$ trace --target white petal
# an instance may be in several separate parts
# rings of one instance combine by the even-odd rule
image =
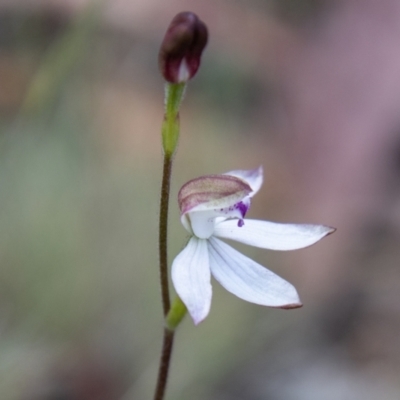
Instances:
[[[237,177],[243,180],[251,187],[252,191],[249,197],[252,197],[258,192],[262,185],[263,181],[263,169],[261,165],[260,167],[255,169],[249,170],[236,170],[225,173],[225,175],[229,175]]]
[[[190,219],[191,228],[195,236],[201,239],[208,239],[212,235],[214,231],[215,219],[215,213],[212,209],[212,211],[201,211],[185,214],[183,215],[188,217],[189,221]]]
[[[334,228],[321,225],[299,224],[285,224],[259,220],[245,219],[243,227],[238,227],[237,222],[233,220],[226,220],[221,222],[214,227],[214,235],[220,237],[235,240],[253,246],[274,250],[293,250],[303,248],[312,245],[327,235],[334,232]]]
[[[178,255],[173,262],[171,271],[173,284],[177,293],[187,308],[195,324],[201,322],[208,314],[211,306],[212,290],[210,281],[209,255],[206,241],[192,237],[186,247]]]
[[[232,248],[218,239],[211,238],[208,242],[211,272],[217,281],[227,290],[240,298],[250,302],[266,306],[284,308],[293,308],[300,307],[301,303],[296,290],[292,285],[275,274]]]

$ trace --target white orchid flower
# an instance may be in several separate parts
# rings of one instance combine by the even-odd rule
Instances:
[[[294,286],[259,264],[229,246],[218,238],[230,239],[257,247],[274,250],[293,250],[310,246],[335,230],[334,228],[320,225],[298,224],[284,224],[260,220],[244,219],[245,215],[249,208],[251,199],[260,189],[263,179],[263,171],[261,167],[254,170],[238,170],[219,175],[212,175],[200,177],[187,182],[179,191],[178,200],[181,213],[181,222],[191,235],[189,242],[183,250],[175,259],[172,265],[172,279],[176,292],[186,306],[195,324],[199,323],[207,317],[210,309],[212,296],[211,275],[227,290],[240,298],[253,303],[271,307],[287,309],[301,307],[301,302]]]

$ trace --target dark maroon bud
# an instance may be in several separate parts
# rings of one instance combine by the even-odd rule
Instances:
[[[176,15],[172,21],[166,33],[160,49],[159,58],[159,65],[161,73],[166,80],[171,83],[182,83],[187,81],[195,75],[200,65],[200,61],[202,53],[207,43],[208,33],[206,25],[198,18],[196,14],[189,12],[183,12]]]

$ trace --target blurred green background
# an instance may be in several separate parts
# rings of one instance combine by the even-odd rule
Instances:
[[[158,276],[157,231],[161,165],[160,127],[163,115],[163,81],[157,69],[158,46],[173,15],[187,9],[198,13],[209,27],[210,36],[199,73],[189,86],[181,112],[181,140],[174,164],[170,221],[170,260],[181,250],[187,236],[179,221],[176,195],[183,182],[200,175],[264,166],[266,184],[253,202],[249,217],[290,222],[320,223],[338,227],[338,232],[317,246],[289,254],[268,252],[239,245],[239,249],[295,284],[306,306],[296,311],[271,310],[240,301],[214,284],[214,298],[210,316],[196,328],[187,317],[177,335],[167,399],[311,400],[316,399],[398,399],[400,391],[399,294],[399,143],[400,56],[398,48],[400,11],[396,1],[384,0],[378,13],[372,2],[287,1],[100,1],[96,2],[65,0],[32,2],[0,0],[0,399],[5,400],[127,400],[151,398],[154,389],[163,326]]]

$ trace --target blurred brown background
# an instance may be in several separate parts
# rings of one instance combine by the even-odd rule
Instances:
[[[91,2],[84,0],[0,0],[0,399],[5,400],[144,400],[152,397],[161,342],[162,324],[157,261],[157,223],[161,164],[160,129],[163,112],[163,81],[157,70],[158,46],[173,15],[184,10],[194,11],[208,24],[210,38],[199,73],[189,86],[181,114],[182,132],[172,185],[170,258],[174,257],[184,244],[186,231],[179,224],[176,195],[183,182],[203,174],[264,166],[265,183],[248,216],[285,222],[321,223],[337,227],[338,232],[311,248],[289,253],[270,252],[238,246],[241,250],[295,284],[305,305],[301,310],[285,311],[268,309],[240,301],[216,285],[211,315],[197,328],[187,318],[178,332],[167,399],[265,400],[396,399],[400,397],[400,81],[400,3],[396,0],[306,0],[168,1],[120,0]]]

